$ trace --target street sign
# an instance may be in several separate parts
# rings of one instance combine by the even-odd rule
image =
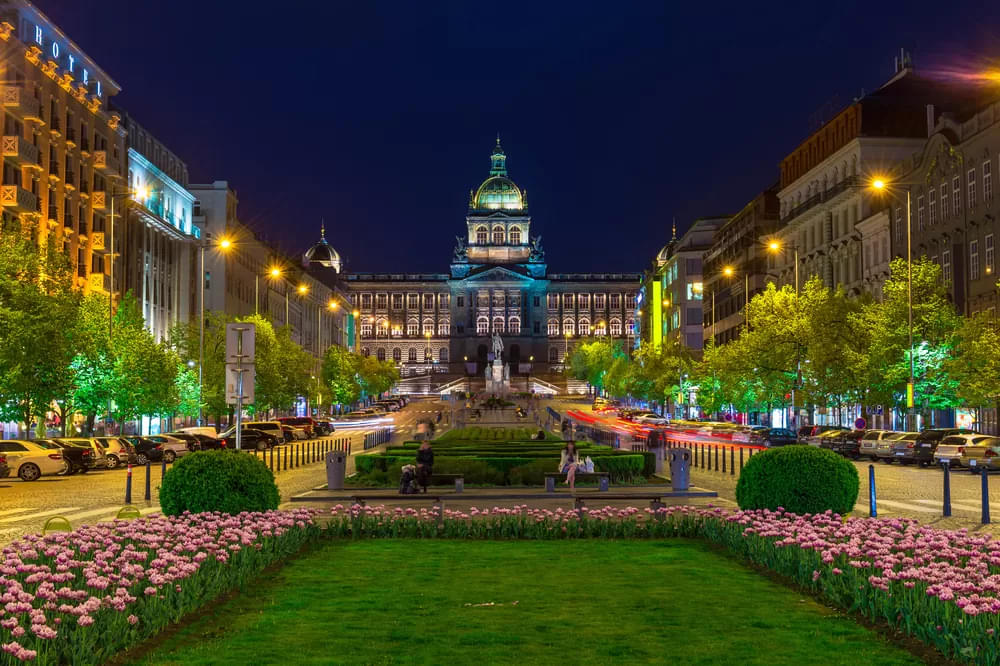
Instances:
[[[236,363],[253,364],[255,355],[255,325],[251,323],[236,323],[226,323],[226,364]]]
[[[242,405],[255,403],[255,366],[251,364],[244,364],[240,367],[234,363],[226,363],[226,404],[238,404],[240,392],[239,378],[242,373]]]
[[[863,430],[867,428],[867,423],[865,419],[860,417],[854,422],[855,430]]]
[[[914,384],[909,382],[908,381],[906,389],[906,404],[907,408],[914,408]]]

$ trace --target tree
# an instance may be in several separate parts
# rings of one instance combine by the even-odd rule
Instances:
[[[92,433],[96,415],[108,409],[111,393],[111,381],[113,366],[110,349],[109,328],[110,313],[107,298],[96,294],[91,294],[81,299],[75,316],[74,355],[69,370],[70,380],[64,401],[68,409],[79,411],[85,415],[87,420],[86,433]]]
[[[392,361],[379,361],[373,357],[362,357],[359,367],[360,384],[363,390],[363,396],[377,396],[391,389],[399,380],[399,373]]]
[[[199,388],[197,371],[181,361],[177,368],[175,379],[175,391],[177,398],[177,413],[190,418],[199,416],[202,406]]]
[[[357,402],[360,398],[362,389],[359,376],[361,357],[342,347],[334,345],[327,349],[322,362],[321,373],[322,383],[330,394],[330,398],[333,403],[347,405]]]
[[[953,355],[944,360],[944,370],[955,383],[957,397],[968,405],[978,410],[986,407],[997,406],[1000,398],[1000,336],[995,319],[984,313],[979,313],[970,318],[964,319],[955,334]]]
[[[567,367],[567,373],[572,377],[586,382],[600,393],[605,387],[605,375],[610,368],[616,355],[623,353],[620,342],[613,343],[603,338],[593,338],[582,341],[573,348]]]
[[[200,398],[205,412],[215,416],[216,423],[221,423],[223,415],[228,414],[231,409],[226,402],[225,377],[225,332],[226,324],[234,320],[221,312],[207,312],[204,327],[204,358],[202,370],[202,388]],[[198,320],[173,327],[170,338],[174,349],[182,361],[198,362],[200,353],[200,333]]]

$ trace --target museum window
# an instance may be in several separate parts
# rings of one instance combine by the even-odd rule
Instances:
[[[992,163],[990,159],[989,161],[984,162],[982,168],[983,192],[984,201],[988,202],[992,201],[993,195],[992,172]]]
[[[369,322],[363,322],[361,325],[361,336],[366,338],[372,336],[372,324]]]
[[[591,332],[589,319],[581,319],[579,323],[579,334],[582,336],[589,336]]]
[[[573,294],[563,294],[563,305],[564,309],[573,309],[573,303],[574,301]]]
[[[443,337],[449,335],[450,327],[450,323],[447,320],[439,322],[438,327],[438,335]]]
[[[508,330],[510,334],[516,335],[520,335],[520,318],[515,316],[510,318]]]
[[[533,297],[533,307],[540,307],[540,297],[536,295],[536,296]]]
[[[415,363],[417,359],[417,353],[416,348],[410,348],[408,351],[408,362]]]
[[[504,333],[504,321],[502,317],[497,317],[493,319],[492,329],[494,333]]]
[[[517,227],[513,227],[510,231],[510,245],[521,245],[521,230]]]
[[[612,310],[616,310],[620,309],[621,298],[619,294],[610,294],[610,307]]]
[[[450,295],[446,293],[439,295],[439,309],[446,309],[449,307]]]
[[[547,294],[547,306],[549,310],[557,310],[559,301],[558,300],[558,295],[550,293],[551,294]]]
[[[551,337],[555,337],[559,335],[559,325],[557,319],[549,319],[547,325],[547,334]]]
[[[573,319],[569,318],[565,318],[563,321],[563,335],[573,335],[575,332],[575,325]]]
[[[393,293],[391,301],[392,303],[392,309],[399,310],[403,308],[403,304],[404,300],[403,298],[403,294]]]
[[[590,303],[589,294],[579,294],[577,302],[580,309],[588,309]]]
[[[361,308],[363,309],[370,310],[372,306],[372,296],[369,292],[361,295]]]
[[[433,353],[431,348],[424,348],[424,354],[423,358],[425,363],[429,363],[433,361]]]
[[[378,361],[384,361],[386,356],[385,351],[385,349],[381,347],[377,349],[376,356]]]
[[[410,320],[407,324],[407,335],[412,337],[419,335],[419,325],[418,321],[414,320]]]
[[[610,332],[611,336],[621,336],[622,332],[622,327],[621,322],[618,318],[613,318],[610,322]]]
[[[460,295],[456,297],[456,306],[460,308],[464,307],[464,296]]]
[[[636,305],[636,294],[630,293],[626,295],[626,309],[635,309]]]
[[[438,350],[438,360],[441,362],[448,362],[449,358],[449,353],[447,348],[443,347]]]
[[[503,245],[505,238],[505,233],[503,227],[496,226],[493,230],[492,236],[494,245]]]
[[[605,302],[606,294],[594,294],[594,305],[595,309],[602,310],[605,308]]]
[[[476,231],[476,243],[479,245],[486,245],[488,242],[488,229],[484,226],[479,226]]]
[[[370,355],[370,349],[366,347],[365,347],[361,349],[362,356],[367,357],[371,356]]]
[[[415,293],[411,293],[407,295],[407,307],[410,309],[417,309],[419,306],[419,295]]]
[[[994,260],[995,256],[994,245],[994,238],[993,234],[987,234],[984,239],[985,261],[985,270],[987,274],[992,274],[995,270]]]
[[[430,319],[425,319],[423,323],[422,332],[425,336],[429,334],[432,335],[434,334],[434,321]]]
[[[937,206],[936,204],[937,200],[935,188],[930,188],[927,195],[928,209],[928,224],[932,226],[937,223]]]
[[[976,181],[976,168],[971,168],[967,174],[967,204],[969,209],[971,210],[975,208],[977,202]]]
[[[606,327],[604,321],[600,321],[595,325],[594,334],[600,336],[606,335]]]
[[[635,334],[635,323],[633,319],[627,319],[626,321],[625,328],[626,334],[631,336]]]
[[[401,349],[397,347],[392,349],[392,353],[393,361],[397,363],[401,362]]]
[[[962,209],[961,204],[961,191],[960,176],[957,175],[952,178],[952,215],[959,215]]]
[[[383,293],[378,293],[380,294],[376,294],[376,309],[383,310],[387,308],[387,294]]]
[[[488,318],[484,317],[478,317],[477,320],[477,335],[489,335],[489,322]]]
[[[424,294],[423,301],[423,310],[434,310],[434,294]]]
[[[559,359],[559,349],[553,346],[549,348],[548,354],[548,358],[550,363],[557,363]]]
[[[948,197],[947,182],[942,180],[939,191],[940,197],[940,212],[941,220],[944,221],[948,218],[949,214],[948,207]],[[900,210],[898,207],[896,211]]]
[[[536,334],[540,334],[540,322],[538,321],[534,321],[533,324],[533,333]]]
[[[969,261],[970,279],[975,280],[979,278],[980,271],[978,245],[978,240],[971,240],[969,243]]]

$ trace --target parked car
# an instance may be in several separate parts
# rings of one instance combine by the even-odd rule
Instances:
[[[335,426],[333,420],[326,418],[314,418],[316,431],[318,436],[326,436],[335,432]]]
[[[400,405],[393,401],[379,401],[374,404],[384,407],[387,411],[392,412],[399,411]]]
[[[70,442],[77,446],[84,448],[89,448],[92,452],[92,456],[90,468],[108,469],[108,462],[103,448],[94,437],[74,437],[72,438],[55,438],[56,440],[64,442]]]
[[[845,430],[837,429],[832,430],[827,430],[817,435],[811,436],[807,439],[809,445],[824,448],[832,449],[833,445],[833,440],[839,436]]]
[[[66,468],[61,474],[70,475],[77,473],[85,473],[94,467],[94,452],[87,440],[56,438],[57,439],[35,440],[39,442],[44,442],[52,444],[61,449],[66,463]]]
[[[939,465],[946,462],[953,468],[962,467],[962,459],[965,447],[974,445],[982,440],[989,439],[989,436],[978,434],[960,434],[958,435],[950,435],[942,439],[935,449],[932,460],[935,465]]]
[[[974,443],[964,446],[961,461],[963,465],[968,467],[971,473],[975,474],[984,468],[991,470],[1000,469],[1000,438],[988,436],[982,436]]]
[[[276,446],[279,442],[275,436],[268,432],[253,428],[246,427],[241,430],[241,448],[263,450]],[[223,440],[227,449],[236,449],[235,427],[224,433]]]
[[[178,432],[172,432],[163,434],[185,442],[191,451],[210,450],[224,448],[223,440],[221,440],[215,436],[210,436],[198,433]]]
[[[284,441],[286,442],[290,442],[294,440],[304,440],[308,439],[306,431],[301,428],[289,425],[283,425],[282,426]]]
[[[121,465],[135,460],[135,453],[128,441],[120,437],[97,437],[96,440],[98,444],[104,451],[108,469],[113,469]]]
[[[877,460],[876,452],[881,441],[889,438],[896,433],[890,430],[872,429],[864,432],[860,442],[859,455],[863,457],[867,456],[873,461]]]
[[[268,421],[250,421],[241,423],[244,429],[248,428],[262,431],[271,435],[276,439],[278,444],[286,442],[282,428],[282,423],[278,420],[270,420]],[[228,436],[235,433],[235,424],[218,436],[221,439],[228,439]]]
[[[816,426],[813,426],[810,434],[806,435],[804,439],[799,440],[803,442],[815,446],[821,446],[821,438],[825,436],[829,437],[828,433],[845,432],[851,429],[842,426],[824,425],[820,425]]]
[[[218,434],[218,430],[212,426],[192,426],[188,427],[180,428],[177,432],[181,433],[196,434],[214,438],[216,438]],[[174,434],[173,432],[168,434]]]
[[[798,440],[796,434],[792,431],[786,428],[765,428],[752,429],[750,435],[749,444],[754,445],[762,446],[770,448],[797,444]]]
[[[65,471],[67,464],[63,456],[62,449],[53,443],[43,440],[32,441],[24,440],[0,440],[0,451],[6,458],[11,474],[15,475],[23,481],[34,481],[44,475],[56,475]]]
[[[860,443],[865,431],[861,430],[850,430],[846,431],[831,431],[830,437],[824,437],[822,446],[829,448],[842,456],[856,460],[860,458]]]
[[[908,454],[901,457],[901,461],[905,463],[912,462],[925,466],[933,463],[935,450],[940,442],[946,437],[959,434],[977,434],[970,430],[953,428],[949,429],[932,428],[921,431],[912,449],[908,449]]]
[[[903,459],[908,455],[910,450],[915,446],[915,443],[920,434],[916,432],[901,432],[880,441],[878,448],[876,450],[876,457],[884,463],[890,464],[896,461],[903,463]]]
[[[10,468],[7,462],[6,456],[4,454],[0,454],[0,479],[9,477],[10,472]]]
[[[137,436],[126,436],[125,438],[133,448],[135,452],[135,464],[144,465],[148,462],[159,462],[163,460],[164,454],[162,445],[145,437]]]
[[[192,451],[189,442],[166,434],[160,435],[152,435],[147,437],[149,440],[160,444],[163,451],[163,459],[168,463],[172,463],[179,457],[181,457]]]
[[[282,425],[286,425],[301,429],[305,432],[306,438],[310,438],[317,436],[316,429],[316,422],[310,417],[280,417],[277,419]]]

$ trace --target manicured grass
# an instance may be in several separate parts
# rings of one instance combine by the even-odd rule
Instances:
[[[516,542],[427,541],[401,540],[333,541],[300,558],[170,637],[134,663],[235,664],[413,663],[418,664],[592,664],[621,663],[742,664],[916,664],[920,661],[866,628],[746,568],[703,543],[691,540]]]

